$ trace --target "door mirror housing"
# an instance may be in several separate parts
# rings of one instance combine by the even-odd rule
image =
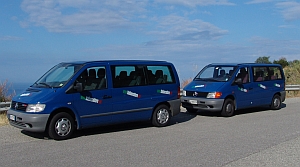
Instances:
[[[76,83],[76,84],[73,88],[79,92],[82,92],[83,90],[83,88],[82,83]]]
[[[234,82],[235,84],[240,85],[243,83],[241,78],[236,78]]]

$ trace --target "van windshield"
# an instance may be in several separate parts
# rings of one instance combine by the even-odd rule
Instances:
[[[34,83],[31,87],[41,87],[56,88],[64,86],[70,79],[74,74],[78,72],[83,65],[81,64],[72,64],[62,63],[55,66],[42,76],[39,80]]]
[[[210,81],[213,82],[226,82],[230,80],[234,73],[237,67],[238,66],[206,66],[205,68],[201,70],[197,76],[196,76],[194,80]]]

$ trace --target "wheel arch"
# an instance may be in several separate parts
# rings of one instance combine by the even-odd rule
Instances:
[[[235,109],[236,111],[237,107],[236,101],[234,95],[229,95],[224,98],[224,101],[225,102],[226,99],[230,99],[233,100]],[[223,104],[224,104],[224,103],[223,103]]]
[[[68,113],[74,120],[76,128],[77,130],[79,127],[79,121],[78,123],[77,118],[74,112],[69,108],[65,107],[60,107],[62,108],[58,108],[51,112],[50,116],[49,117],[46,126],[47,124],[46,129],[48,129],[50,122],[55,115],[62,112]]]
[[[173,112],[171,110],[170,106],[172,106],[166,101],[158,103],[154,106],[152,113],[152,116],[156,108],[160,105],[165,105],[170,109],[171,113],[169,114],[174,115],[172,114]]]

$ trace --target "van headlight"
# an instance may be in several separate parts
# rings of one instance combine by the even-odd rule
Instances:
[[[28,104],[27,109],[26,107],[26,112],[41,112],[45,109],[46,105],[45,104],[41,104],[37,103],[39,104]]]
[[[222,96],[222,92],[211,92],[207,94],[207,98],[220,98]]]

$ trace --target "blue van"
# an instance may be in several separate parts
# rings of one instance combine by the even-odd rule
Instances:
[[[266,64],[244,63],[242,64],[210,64],[204,67],[196,76],[191,83],[184,87],[183,91],[183,95],[181,98],[182,106],[189,112],[193,113],[202,110],[220,112],[222,116],[232,116],[235,110],[266,105],[269,105],[271,108],[276,110],[281,108],[281,104],[285,99],[286,94],[285,89],[285,78],[283,70],[281,66],[277,64]]]
[[[110,124],[122,123],[136,121],[144,121],[151,120],[154,126],[166,126],[169,122],[171,117],[177,115],[180,111],[180,84],[176,70],[171,63],[163,61],[118,60],[112,61],[101,61],[79,62],[61,63],[55,66],[47,72],[24,92],[16,96],[12,99],[11,108],[8,110],[7,115],[9,122],[12,126],[28,131],[37,132],[47,132],[51,138],[58,140],[66,139],[70,137],[75,129],[80,129]]]

